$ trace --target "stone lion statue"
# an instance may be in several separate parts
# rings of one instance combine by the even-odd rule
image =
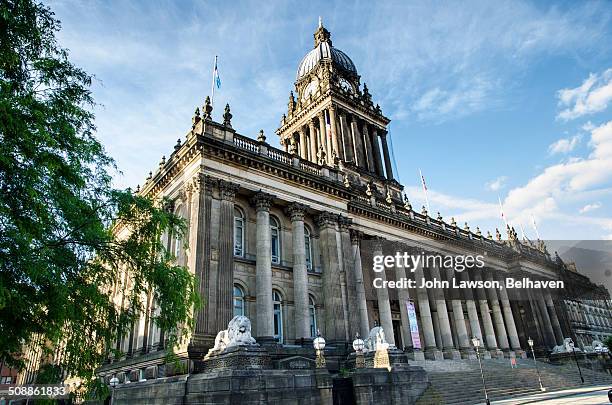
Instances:
[[[230,347],[256,345],[256,340],[251,335],[251,322],[246,316],[238,315],[233,318],[229,323],[227,329],[219,332],[216,337],[214,347],[209,351],[208,356],[212,353],[221,353]]]
[[[554,346],[552,353],[571,353],[572,351],[572,343],[571,345],[572,339],[570,338],[565,338],[563,344],[561,345]],[[581,349],[577,347],[573,347],[576,352],[581,352]]]
[[[389,345],[386,340],[384,331],[381,326],[377,326],[372,328],[369,334],[369,336],[365,341],[365,347],[366,351],[370,351],[385,350],[389,348]]]

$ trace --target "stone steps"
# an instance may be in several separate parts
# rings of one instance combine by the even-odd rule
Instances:
[[[426,362],[422,365],[428,372],[430,386],[417,403],[418,405],[459,404],[464,405],[480,403],[484,402],[484,393],[480,371],[477,362],[465,360],[439,362],[435,364]],[[494,401],[533,394],[540,392],[537,375],[533,360],[526,359],[517,361],[517,368],[511,368],[508,361],[496,359],[483,361],[483,365],[489,398]],[[581,385],[578,369],[573,365],[567,365],[557,366],[538,361],[538,367],[543,385],[549,392],[585,386],[612,384],[612,376],[588,370],[583,370],[585,383]]]

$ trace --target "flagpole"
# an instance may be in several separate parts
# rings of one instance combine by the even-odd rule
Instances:
[[[427,208],[428,213],[432,214],[431,213],[429,202],[428,203],[427,189],[424,178],[422,174],[421,169],[419,169],[419,173],[421,180],[424,193],[425,200]]]
[[[532,213],[531,215],[532,223],[538,240],[540,240],[540,236],[537,228],[535,219]]]
[[[507,229],[508,227],[508,222],[504,213],[503,208],[503,206],[500,198],[498,195],[498,200],[500,208],[500,212],[506,226]]]
[[[212,74],[211,91],[211,107],[214,107],[214,99],[215,79],[215,72],[217,68],[217,56],[215,55],[214,63],[213,68]]]

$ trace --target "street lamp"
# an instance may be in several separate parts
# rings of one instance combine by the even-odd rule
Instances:
[[[569,342],[568,343],[570,346],[572,350],[573,356],[577,366],[582,384],[584,384],[584,379],[582,374],[581,369],[579,365],[575,351],[575,346],[574,341],[570,338]]]
[[[119,379],[115,376],[114,376],[110,379],[109,383],[111,387],[111,399],[110,404],[113,405],[114,399],[114,392],[116,387],[119,383]]]
[[[484,391],[485,399],[487,405],[490,405],[490,401],[488,397],[488,394],[482,365],[479,353],[479,348],[481,344],[481,340],[477,337],[473,337],[472,340],[473,345],[475,348],[477,357],[479,364]]]
[[[528,343],[532,351],[532,353],[537,374],[539,383],[540,389],[543,393],[546,389],[543,386],[537,364],[536,357],[534,349],[534,342],[533,340],[530,336],[528,339]]]
[[[316,350],[316,368],[326,368],[326,362],[323,354],[323,350],[325,347],[325,339],[321,335],[319,330],[317,330],[317,336],[313,342],[314,349]]]
[[[358,331],[355,336],[355,340],[353,342],[353,349],[355,350],[356,354],[355,367],[358,368],[364,368],[365,366],[365,361],[363,355],[363,351],[365,346],[365,342],[361,339],[360,338]]]

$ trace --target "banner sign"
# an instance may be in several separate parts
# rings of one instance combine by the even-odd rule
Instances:
[[[415,306],[413,301],[406,301],[408,316],[413,347],[416,349],[421,349],[421,345],[419,333],[416,313]]]

